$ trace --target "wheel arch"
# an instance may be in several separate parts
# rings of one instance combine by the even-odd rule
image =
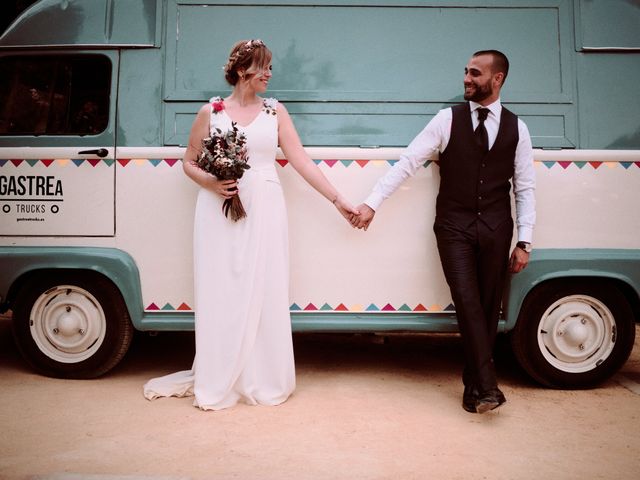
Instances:
[[[589,280],[610,282],[625,296],[633,312],[635,322],[640,321],[640,250],[590,249],[546,249],[534,251],[526,269],[519,273],[511,276],[506,289],[503,306],[504,316],[504,331],[510,331],[515,328],[518,318],[527,298],[535,289],[554,281]]]
[[[128,253],[118,249],[95,247],[0,247],[0,269],[3,273],[0,283],[0,292],[3,302],[3,310],[10,309],[22,285],[35,275],[39,275],[51,272],[60,272],[87,271],[96,273],[101,275],[111,282],[121,294],[133,325],[138,328],[142,319],[142,297],[139,272],[134,260]]]

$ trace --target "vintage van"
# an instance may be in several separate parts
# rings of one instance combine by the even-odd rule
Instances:
[[[183,174],[180,161],[195,112],[211,97],[229,93],[220,69],[236,39],[262,37],[274,52],[274,74],[268,94],[286,103],[311,157],[342,192],[356,203],[364,199],[378,178],[397,161],[400,152],[439,109],[461,101],[463,68],[474,50],[499,47],[511,58],[511,71],[501,99],[528,124],[535,147],[538,218],[530,267],[509,279],[499,329],[510,333],[516,357],[532,378],[547,386],[573,388],[592,386],[611,376],[629,357],[640,312],[640,97],[635,94],[640,73],[640,10],[633,3],[578,0],[441,1],[364,0],[344,3],[324,0],[40,0],[23,13],[0,38],[0,311],[11,309],[16,341],[28,364],[46,375],[75,378],[98,377],[117,365],[128,349],[134,331],[193,330],[192,225],[196,188]],[[442,273],[432,228],[439,177],[438,162],[429,162],[381,207],[368,232],[353,229],[280,158],[276,161],[288,203],[291,249],[290,308],[294,331],[373,332],[456,332],[455,309]]]

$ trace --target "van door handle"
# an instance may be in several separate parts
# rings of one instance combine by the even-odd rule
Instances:
[[[78,154],[94,154],[102,158],[107,156],[108,154],[108,150],[104,148],[103,148],[98,149],[86,150],[78,152]]]

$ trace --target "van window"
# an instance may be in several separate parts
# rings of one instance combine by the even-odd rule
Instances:
[[[96,135],[105,130],[108,124],[111,75],[111,63],[107,57],[100,55],[65,56],[61,55],[29,56],[8,56],[0,58],[0,135]]]

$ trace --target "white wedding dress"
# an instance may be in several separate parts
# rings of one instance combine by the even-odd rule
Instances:
[[[203,188],[199,191],[195,213],[194,232],[195,320],[196,353],[192,369],[153,379],[144,385],[144,396],[151,400],[159,397],[195,395],[194,405],[205,410],[216,410],[231,407],[240,401],[248,404],[276,405],[285,401],[295,389],[295,372],[288,298],[289,265],[287,219],[283,194],[275,166],[278,132],[275,99],[264,99],[262,110],[248,126],[237,126],[246,136],[250,168],[239,182],[239,194],[248,216],[236,222],[222,215],[222,197]],[[225,110],[216,112],[211,110],[211,131],[217,127],[224,132],[231,128],[231,120]]]

